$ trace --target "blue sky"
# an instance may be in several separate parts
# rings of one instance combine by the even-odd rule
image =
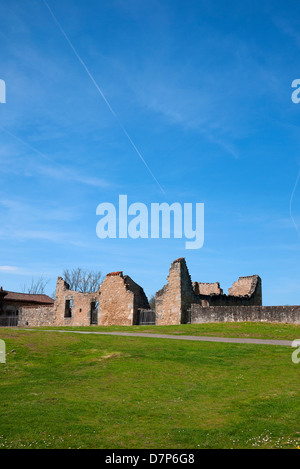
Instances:
[[[291,82],[300,76],[300,5],[293,1],[151,0],[87,0],[48,0],[49,6],[104,95],[104,100],[42,0],[0,0],[0,78],[6,81],[7,103],[0,105],[0,284],[6,289],[20,291],[23,285],[42,275],[49,280],[46,293],[53,294],[57,278],[65,268],[80,267],[108,272],[121,269],[143,287],[149,296],[165,285],[171,261],[179,257],[185,257],[193,280],[205,282],[219,281],[225,292],[239,276],[258,274],[262,277],[264,305],[300,304],[299,258],[300,254],[300,189],[296,183],[300,165],[300,106],[291,101]],[[103,202],[117,203],[119,194],[128,194],[128,203],[141,202],[148,205],[155,202],[205,203],[205,243],[200,250],[186,250],[184,239],[99,239],[96,235],[96,206]],[[163,189],[163,193],[126,136],[125,129]]]

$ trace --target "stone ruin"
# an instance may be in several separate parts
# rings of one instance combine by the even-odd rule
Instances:
[[[155,311],[151,310],[144,290],[127,275],[123,275],[122,271],[107,274],[98,291],[91,293],[83,293],[70,290],[68,285],[62,278],[58,276],[54,306],[45,306],[22,308],[19,320],[19,326],[77,326],[100,325],[105,326],[114,325],[127,326],[141,324],[172,325],[188,323],[198,323],[222,321],[268,321],[300,323],[300,306],[262,306],[262,288],[260,276],[256,275],[241,277],[228,289],[228,294],[224,294],[218,282],[212,283],[192,282],[184,257],[172,262],[167,279],[167,284],[155,294]]]
[[[60,326],[115,325],[130,325],[137,324],[139,310],[144,309],[149,310],[150,308],[148,301],[143,289],[137,284],[127,275],[123,275],[123,272],[113,272],[108,274],[102,283],[98,292],[84,293],[70,290],[69,286],[62,277],[58,277],[55,295],[54,307],[47,309],[47,325]],[[21,324],[26,325],[40,325],[40,318],[43,317],[42,323],[45,321],[45,314],[46,310],[42,307],[37,308],[27,308],[22,310]]]
[[[138,314],[140,309],[150,309],[148,301],[143,289],[137,284],[127,275],[123,275],[123,272],[114,272],[107,275],[100,288],[99,295],[99,324],[104,325],[133,325],[138,323]]]
[[[208,306],[239,306],[262,305],[262,299],[261,280],[258,275],[247,277],[240,277],[229,290],[229,295],[224,294],[218,282],[210,283],[192,282],[186,263],[185,258],[179,258],[172,263],[169,271],[168,282],[161,290],[156,293],[156,323],[161,325],[174,324],[178,324],[190,322],[190,315],[191,305]]]
[[[169,275],[167,279],[168,283],[160,290],[156,294],[156,324],[161,325],[166,325],[179,324],[187,322],[187,317],[188,311],[192,303],[196,302],[197,298],[193,288],[190,275],[187,268],[186,263],[184,258],[179,258],[172,263],[169,271]]]

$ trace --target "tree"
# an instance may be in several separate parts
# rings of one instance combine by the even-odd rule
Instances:
[[[94,292],[98,291],[100,286],[102,282],[102,275],[100,271],[91,271],[85,270],[79,267],[74,269],[65,269],[63,272],[63,276],[64,280],[69,284],[70,290],[75,291],[86,293]]]
[[[149,301],[150,308],[153,310],[155,310],[155,295],[151,295]]]
[[[32,278],[32,280],[30,286],[25,285],[24,283],[23,288],[22,292],[24,293],[33,294],[45,294],[45,288],[48,283],[49,283],[49,279],[46,279],[42,276],[37,279]]]

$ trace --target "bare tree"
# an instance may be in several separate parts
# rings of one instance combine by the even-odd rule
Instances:
[[[33,294],[45,294],[45,290],[46,286],[49,282],[49,279],[46,279],[42,276],[37,279],[33,278],[32,277],[31,283],[28,287],[25,283],[23,286],[22,292],[24,293]]]
[[[63,272],[63,277],[65,281],[69,284],[70,290],[75,291],[86,293],[94,292],[98,291],[102,281],[102,275],[100,271],[91,271],[85,270],[79,267],[75,269],[65,269]]]
[[[151,309],[151,310],[155,310],[155,295],[151,295],[149,301],[149,305]]]

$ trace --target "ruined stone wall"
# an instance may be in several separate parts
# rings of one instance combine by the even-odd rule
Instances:
[[[44,306],[38,307],[23,308],[19,321],[19,325],[24,326],[90,326],[97,315],[96,324],[109,325],[128,325],[137,324],[138,320],[138,312],[140,308],[145,309],[150,309],[148,301],[143,289],[137,284],[127,275],[123,276],[123,272],[118,272],[107,275],[98,292],[88,293],[84,293],[70,290],[68,285],[63,278],[58,277],[55,296],[54,306],[48,307]],[[98,305],[98,309],[92,316],[92,306]]]
[[[208,296],[202,295],[198,295],[201,301],[201,305],[204,306],[242,306],[261,305],[261,303],[255,296],[251,297],[246,296],[244,297],[240,297],[229,295],[224,294],[222,295],[212,295]]]
[[[256,305],[244,306],[218,306],[202,307],[199,305],[191,304],[190,322],[194,324],[216,322],[268,322],[296,324],[300,324],[300,306],[260,306]]]
[[[232,287],[230,288],[229,289],[229,294],[235,296],[243,296],[250,295],[255,292],[254,291],[256,283],[257,276],[248,276],[244,277],[239,277],[239,279],[233,283]]]
[[[188,319],[188,312],[192,303],[197,304],[200,302],[197,296],[194,292],[193,286],[189,272],[186,264],[185,259],[180,259],[181,271],[181,323],[186,323]]]
[[[218,295],[222,295],[224,291],[220,288],[220,284],[219,282],[211,283],[193,282],[193,287],[195,294],[200,295],[198,294],[205,295],[213,295],[211,294]]]
[[[130,325],[137,324],[138,309],[141,308],[150,309],[147,298],[142,288],[137,284],[127,275],[123,276],[123,272],[115,272],[107,275],[100,288],[99,312],[100,314],[99,324],[104,325]]]
[[[232,286],[228,291],[230,297],[241,298],[249,298],[249,305],[262,305],[262,291],[261,280],[258,275],[252,275],[254,276],[239,277],[238,281],[234,282]]]
[[[127,275],[124,276],[125,283],[127,287],[134,295],[134,309],[133,324],[137,324],[138,320],[138,311],[142,309],[146,309],[144,310],[150,309],[150,306],[147,298],[142,287],[141,287],[136,283]]]
[[[184,258],[179,258],[172,263],[169,272],[166,285],[156,293],[156,298],[155,302],[156,306],[156,325],[169,325],[180,324],[187,321],[186,320],[187,313],[192,303],[197,303],[198,299],[193,290],[193,286],[191,280]]]
[[[55,315],[53,306],[40,306],[36,307],[24,306],[20,309],[18,321],[18,326],[23,327],[34,327],[53,326],[55,323]]]
[[[228,295],[224,294],[218,282],[210,283],[192,282],[184,257],[173,261],[170,267],[166,285],[156,293],[156,313],[151,312],[148,301],[143,289],[128,276],[120,272],[114,272],[107,275],[100,288],[99,292],[89,293],[83,293],[70,290],[69,286],[62,278],[58,276],[54,306],[40,306],[22,307],[19,318],[19,326],[87,326],[91,324],[108,325],[122,325],[126,326],[142,323],[147,315],[151,318],[152,324],[156,315],[156,325],[174,325],[189,322],[195,323],[210,322],[241,321],[264,321],[300,324],[300,306],[262,306],[262,295],[261,280],[258,275],[239,278],[231,287]],[[92,305],[97,305],[96,310],[92,311]],[[70,310],[67,308],[69,301],[71,306]]]
[[[229,290],[229,295],[224,294],[218,283],[212,284],[204,284],[196,282],[193,283],[194,291],[198,298],[198,303],[204,307],[211,306],[233,306],[262,305],[262,293],[261,280],[258,275],[253,275],[255,276],[241,277],[235,282]]]
[[[156,294],[155,304],[156,306],[156,325],[166,325],[181,324],[181,267],[180,262],[174,261],[171,265],[167,279],[167,284],[160,290]]]
[[[54,306],[55,326],[86,326],[91,325],[91,320],[92,314],[91,307],[92,303],[99,302],[99,293],[95,292],[91,293],[83,293],[70,290],[68,284],[60,277],[58,277],[56,289]],[[66,317],[66,301],[71,301],[71,308],[70,317]]]

